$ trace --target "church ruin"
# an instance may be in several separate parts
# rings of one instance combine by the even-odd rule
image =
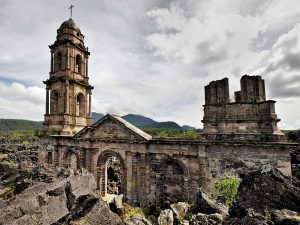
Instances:
[[[63,23],[57,31],[56,41],[50,46],[51,58],[50,76],[44,83],[46,87],[46,110],[44,122],[43,135],[40,139],[40,161],[59,167],[69,167],[75,170],[84,168],[91,172],[94,176],[102,196],[104,196],[112,190],[110,181],[114,181],[113,191],[124,195],[125,201],[133,205],[145,206],[152,205],[161,206],[166,202],[193,201],[199,187],[209,190],[212,186],[214,180],[223,176],[226,171],[230,173],[243,174],[246,168],[256,167],[262,164],[270,163],[287,175],[291,175],[290,150],[294,146],[285,142],[285,136],[277,127],[278,118],[275,112],[275,101],[266,100],[264,80],[259,76],[243,76],[241,80],[241,91],[235,92],[235,101],[231,102],[229,98],[228,78],[212,82],[205,87],[205,95],[204,116],[202,121],[204,125],[203,135],[201,139],[162,139],[154,138],[116,115],[107,115],[92,125],[91,114],[91,96],[93,88],[89,83],[88,70],[88,59],[90,54],[84,43],[84,37],[79,28],[71,18]],[[115,162],[119,165],[118,178],[114,180],[109,176],[114,176],[111,164]]]

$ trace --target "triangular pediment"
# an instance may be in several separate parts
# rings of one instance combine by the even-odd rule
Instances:
[[[147,141],[151,139],[152,137],[138,128],[118,116],[108,114],[95,123],[90,127],[85,128],[75,135],[76,138],[102,139],[107,140],[136,140]]]

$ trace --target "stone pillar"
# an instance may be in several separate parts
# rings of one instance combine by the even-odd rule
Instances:
[[[88,77],[88,56],[86,59],[86,64],[85,65],[86,67],[86,71],[85,76]]]
[[[126,192],[125,201],[131,204],[133,203],[132,198],[132,188],[133,184],[132,173],[132,154],[131,152],[127,152],[126,155],[126,160],[125,164],[127,165],[127,183]]]
[[[87,161],[87,165],[89,165],[90,169],[90,171],[93,175],[94,173],[94,175],[97,180],[97,166],[98,158],[96,153],[97,149],[90,149],[89,154],[89,159],[90,159],[88,163]]]
[[[138,164],[138,179],[139,177],[138,184],[138,190],[137,188],[138,194],[138,198],[140,205],[140,207],[146,206],[148,198],[145,196],[149,196],[150,192],[149,191],[149,171],[147,165],[146,156],[147,155],[143,153],[139,156],[141,157],[138,159],[139,166]]]
[[[85,152],[85,167],[89,172],[93,172],[91,170],[91,165],[90,167],[91,161],[91,151],[90,149],[86,149]]]
[[[54,164],[53,162],[54,166],[58,167],[59,165],[59,154],[61,147],[60,146],[56,146],[55,150],[54,151]]]
[[[140,154],[138,153],[133,153],[132,156],[132,177],[131,194],[131,201],[134,206],[138,206],[139,200],[139,195],[141,183],[140,184],[139,168]]]
[[[47,85],[46,90],[46,115],[49,115],[49,88]]]
[[[64,104],[65,110],[64,109],[65,113],[69,113],[69,82],[70,81],[66,80],[65,85],[65,106]]]
[[[70,53],[69,48],[67,48],[66,55],[66,61],[65,59],[66,63],[66,69],[70,69],[70,61],[69,63],[70,57]]]
[[[58,167],[62,167],[63,165],[63,154],[64,150],[63,152],[63,147],[60,147],[58,150]]]
[[[50,73],[53,73],[54,64],[53,57],[53,53],[51,50],[51,56],[50,69]]]
[[[89,111],[89,116],[90,118],[92,114],[91,113],[91,94],[93,93],[89,92],[89,106],[88,113]]]
[[[73,107],[75,118],[75,122],[76,120],[76,116],[78,115],[77,104],[77,97],[75,94],[74,101],[74,107]]]

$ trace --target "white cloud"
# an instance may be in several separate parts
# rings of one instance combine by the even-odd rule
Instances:
[[[19,83],[12,83],[10,86],[0,81],[0,106],[1,118],[23,118],[29,119],[42,120],[44,112],[45,104],[45,93],[44,89],[35,86],[31,87],[26,87]]]
[[[266,79],[267,95],[278,99],[277,108],[278,115],[283,119],[281,126],[287,128],[298,128],[295,121],[299,121],[298,99],[299,79],[298,56],[300,52],[298,19],[300,12],[298,0],[281,1],[277,0],[155,0],[101,1],[91,0],[87,2],[76,1],[74,11],[74,18],[85,36],[85,42],[91,52],[89,64],[90,83],[95,86],[93,94],[93,110],[104,113],[110,112],[119,114],[136,113],[152,117],[157,120],[173,120],[181,124],[187,124],[200,127],[203,114],[204,92],[203,87],[211,81],[228,76],[230,80],[231,96],[234,91],[239,89],[239,77],[244,74],[260,74]],[[42,119],[44,112],[44,86],[41,81],[48,78],[50,56],[48,46],[55,41],[56,30],[64,20],[68,19],[68,8],[72,1],[46,0],[11,1],[1,0],[0,15],[1,22],[0,31],[0,110],[0,117]]]

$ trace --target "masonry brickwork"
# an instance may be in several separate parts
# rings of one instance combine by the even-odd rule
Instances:
[[[266,100],[264,80],[259,76],[254,76],[244,75],[241,79],[241,91],[235,92],[235,101],[231,102],[229,100],[229,94],[228,79],[226,78],[216,81],[212,81],[209,85],[205,86],[205,95],[204,116],[202,121],[204,125],[203,135],[210,140],[242,140],[265,141],[278,141],[282,142],[286,140],[285,135],[281,132],[277,126],[277,124],[280,120],[275,113],[275,101],[271,100]]]
[[[84,46],[83,36],[73,20],[68,20],[59,28],[56,43],[51,46],[51,66],[50,77],[46,82],[46,111],[44,125],[44,135],[39,139],[40,155],[39,159],[42,163],[51,164],[58,167],[67,167],[77,170],[84,168],[93,173],[102,196],[108,195],[108,174],[107,161],[112,158],[119,160],[120,172],[120,183],[118,187],[118,193],[124,194],[125,201],[131,204],[139,206],[147,206],[152,205],[161,206],[167,202],[193,201],[200,186],[207,191],[211,191],[214,180],[223,177],[225,172],[242,176],[251,168],[270,163],[287,175],[291,175],[290,150],[295,149],[297,145],[286,143],[285,137],[277,127],[278,118],[275,113],[275,101],[266,100],[264,82],[260,76],[243,76],[241,80],[241,91],[235,92],[236,100],[230,103],[228,78],[214,81],[205,87],[204,124],[204,135],[198,140],[182,139],[156,139],[116,115],[108,115],[91,125],[91,87],[88,82],[88,64],[87,60],[89,53]],[[83,61],[76,60],[78,53]]]

